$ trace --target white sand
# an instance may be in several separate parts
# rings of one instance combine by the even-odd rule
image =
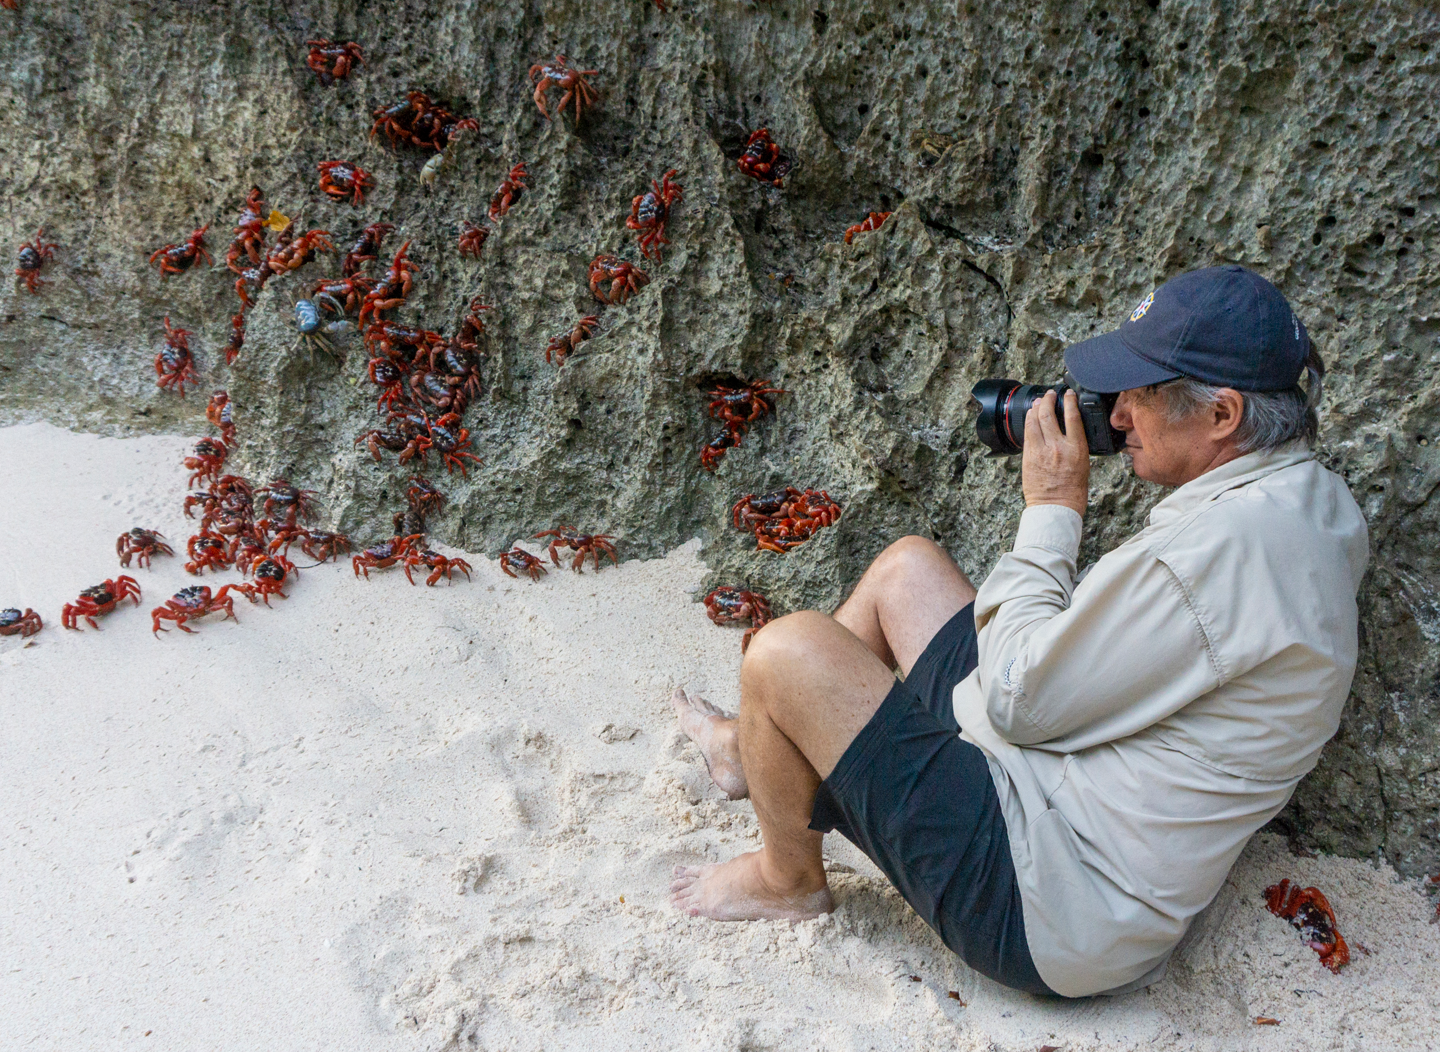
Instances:
[[[161,529],[179,547],[195,526],[180,515],[186,438],[110,440],[33,425],[0,429],[0,605],[35,606],[48,625],[30,644],[0,639],[0,1046],[18,1049],[704,1049],[1347,1049],[1433,1049],[1440,1028],[1440,934],[1420,887],[1362,861],[1293,858],[1273,836],[1253,843],[1161,985],[1125,998],[1049,1004],[1003,990],[962,967],[847,843],[833,843],[837,913],[806,924],[719,924],[677,916],[664,897],[675,862],[725,858],[756,843],[751,807],[718,798],[694,752],[674,730],[666,697],[681,682],[733,708],[741,631],[714,628],[691,598],[703,571],[694,542],[659,560],[515,583],[477,556],[473,583],[412,588],[398,570],[356,582],[347,564],[308,570],[274,610],[239,603],[239,624],[207,618],[194,636],[151,637],[147,611],[190,582],[176,557],[137,572],[145,601],[108,617],[101,632],[60,630],[59,608],[82,588],[118,573],[113,538],[134,524]],[[1321,886],[1337,909],[1346,938],[1371,950],[1337,978],[1260,901],[1260,889],[1284,875]],[[1255,1015],[1279,1017],[1279,1027],[1255,1027]]]

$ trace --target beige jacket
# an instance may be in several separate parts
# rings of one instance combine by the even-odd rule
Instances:
[[[1023,511],[1013,551],[1002,557],[975,598],[980,664],[953,692],[961,735],[986,752],[1006,820],[1034,965],[1048,986],[1067,997],[1117,991],[1155,981],[1194,916],[1211,901],[1250,836],[1281,809],[1337,728],[1358,655],[1356,592],[1368,558],[1367,525],[1342,479],[1317,464],[1303,447],[1242,456],[1177,489],[1152,509],[1147,527],[1102,558],[1076,583],[1081,517],[1068,507],[1038,506]]]

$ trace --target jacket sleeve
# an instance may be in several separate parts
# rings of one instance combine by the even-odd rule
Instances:
[[[1024,510],[1013,550],[1003,556],[976,596],[975,615],[979,644],[978,680],[990,721],[1001,738],[1019,746],[1053,743],[1069,752],[1133,734],[1171,714],[1219,684],[1216,661],[1183,586],[1166,565],[1141,544],[1127,542],[1101,559],[1077,587],[1074,575],[1081,531],[1081,516],[1062,506],[1044,505]]]

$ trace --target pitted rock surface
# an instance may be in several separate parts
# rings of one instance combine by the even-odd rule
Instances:
[[[1238,261],[1276,281],[1305,320],[1329,366],[1320,458],[1347,478],[1370,523],[1373,560],[1362,592],[1362,659],[1342,729],[1278,822],[1302,843],[1356,855],[1383,853],[1405,874],[1440,867],[1440,413],[1436,158],[1440,17],[1423,3],[1190,5],[1164,0],[1124,4],[679,0],[667,15],[648,2],[171,4],[23,0],[19,13],[0,12],[0,242],[15,247],[40,225],[62,246],[38,298],[8,288],[0,299],[0,421],[46,418],[99,432],[201,430],[208,389],[229,389],[242,442],[231,465],[259,479],[279,472],[325,496],[328,523],[366,542],[385,533],[410,472],[352,443],[378,420],[359,338],[348,337],[343,365],[294,346],[293,303],[340,266],[331,256],[265,286],[234,368],[221,355],[236,302],[230,273],[202,267],[162,281],[145,258],[208,221],[210,253],[221,260],[245,191],[257,183],[273,206],[331,232],[342,249],[367,222],[397,223],[383,257],[408,238],[421,269],[400,321],[452,333],[472,295],[498,307],[487,320],[484,394],[464,416],[482,464],[465,478],[428,466],[452,502],[431,528],[439,539],[492,554],[560,522],[617,535],[622,556],[653,555],[699,533],[713,579],[764,591],[778,612],[836,603],[882,546],[908,531],[935,537],[979,580],[1010,540],[1021,505],[1017,462],[980,456],[967,391],[983,376],[1057,379],[1064,345],[1118,324],[1155,285],[1191,267]],[[624,220],[633,197],[673,166],[683,187],[663,265],[641,264],[654,279],[625,306],[604,309],[597,333],[558,371],[543,360],[546,340],[599,308],[585,285],[586,264],[601,251],[642,262]],[[727,521],[733,500],[787,484],[827,489],[845,508],[841,521],[785,557],[761,552]],[[480,122],[430,190],[418,178],[428,154],[369,141],[370,112],[419,87]],[[700,470],[698,450],[720,427],[706,415],[703,387],[721,377],[766,378],[789,392],[711,475]],[[1162,491],[1132,479],[1118,458],[1097,465],[1083,563],[1136,530]],[[543,121],[531,100],[527,68],[562,50],[603,95],[581,124]],[[193,331],[204,386],[183,401],[155,389],[152,363],[164,314]],[[480,222],[492,191],[515,161],[528,163],[531,186],[473,262],[455,251],[461,221]],[[764,124],[797,166],[778,191],[742,176],[733,164],[746,132]],[[369,63],[331,89],[304,68],[305,39],[359,40]],[[364,207],[333,203],[318,191],[316,164],[329,158],[356,161],[376,176]],[[841,244],[844,229],[874,210],[895,212],[882,229]]]

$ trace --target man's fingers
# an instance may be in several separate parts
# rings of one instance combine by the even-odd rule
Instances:
[[[1038,448],[1043,444],[1044,440],[1040,419],[1043,414],[1043,403],[1033,403],[1026,414],[1024,422],[1024,440],[1026,449]]]
[[[1084,430],[1084,426],[1079,407],[1078,398],[1074,391],[1067,391],[1064,398],[1064,406],[1066,438],[1070,444],[1082,447],[1088,456],[1088,443]]]
[[[1047,444],[1057,444],[1062,440],[1056,408],[1056,393],[1051,390],[1046,392],[1041,402],[1035,403],[1032,407],[1028,416],[1034,416],[1038,418],[1037,422]]]

